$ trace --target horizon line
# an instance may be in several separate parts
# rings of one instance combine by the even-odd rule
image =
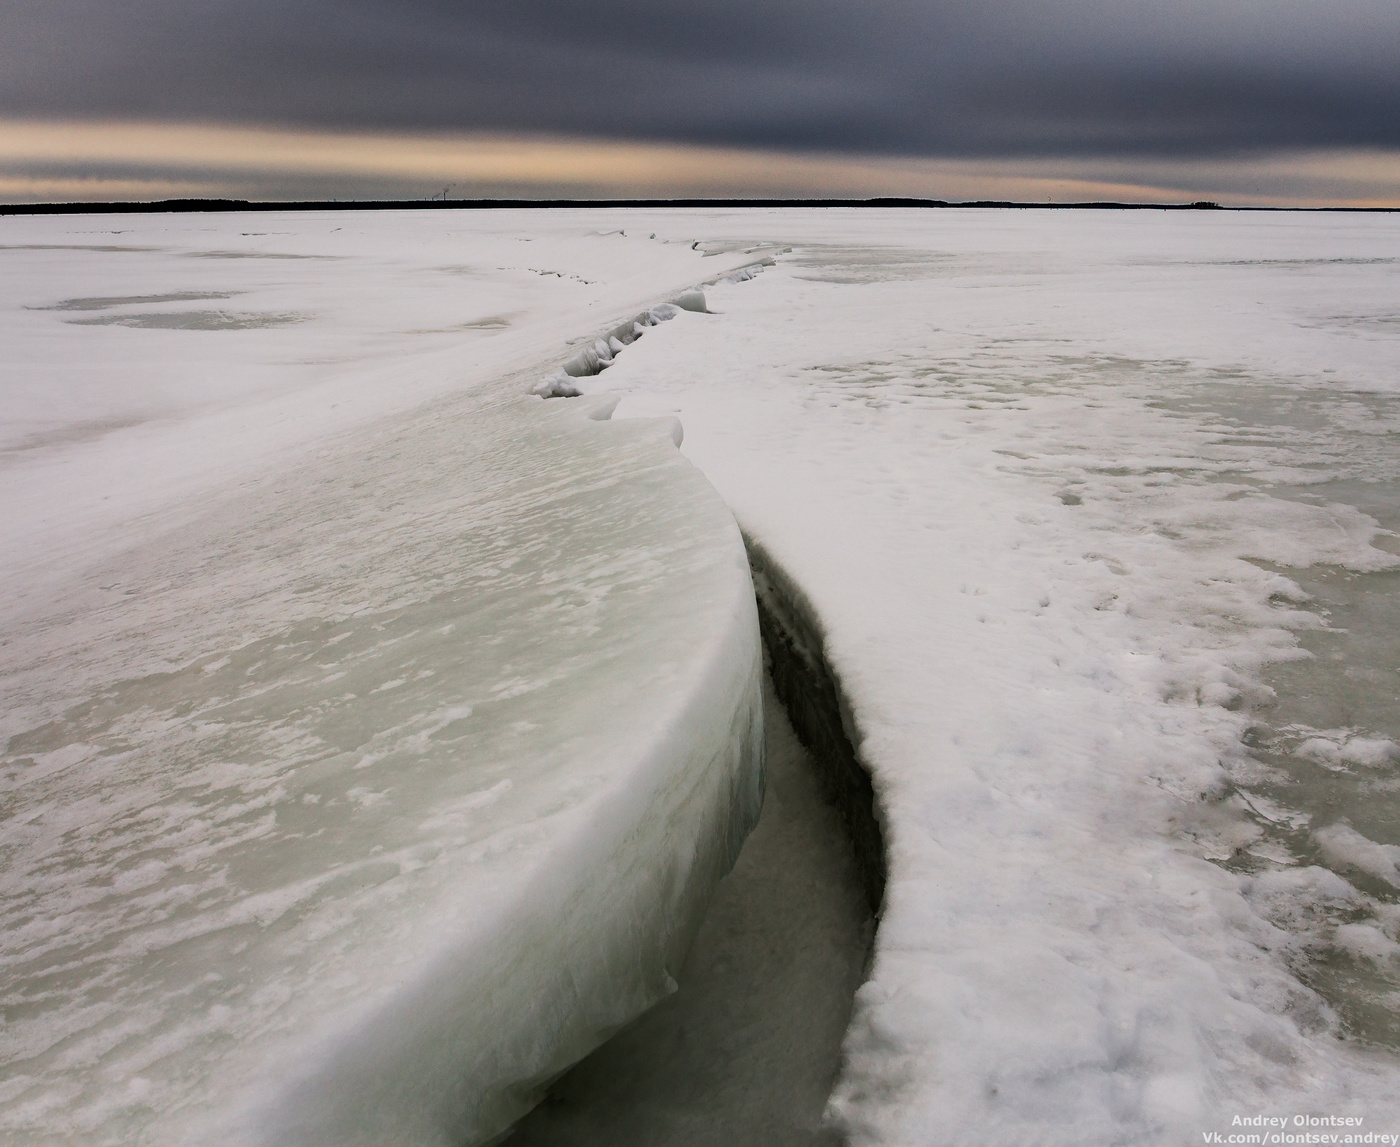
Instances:
[[[582,198],[478,198],[279,200],[251,200],[228,198],[178,198],[144,201],[44,201],[0,204],[0,216],[35,214],[109,214],[230,212],[251,211],[444,210],[679,208],[867,208],[1179,211],[1400,213],[1400,207],[1368,205],[1312,205],[1224,204],[1208,200],[1185,202],[1146,202],[1099,200],[1044,202],[1021,200],[952,200],[902,196],[840,197],[752,197]]]

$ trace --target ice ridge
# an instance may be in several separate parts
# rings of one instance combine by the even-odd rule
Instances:
[[[645,334],[647,329],[671,320],[680,312],[710,313],[703,288],[720,282],[733,283],[749,281],[774,261],[769,255],[764,258],[738,268],[697,287],[681,291],[668,302],[655,305],[610,329],[583,346],[576,354],[532,387],[530,393],[543,398],[580,397],[583,393],[576,380],[598,375],[614,364],[617,355]]]

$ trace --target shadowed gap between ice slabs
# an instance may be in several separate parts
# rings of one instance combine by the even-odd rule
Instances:
[[[869,776],[860,765],[845,730],[844,707],[835,678],[822,657],[820,634],[797,587],[748,539],[768,668],[765,682],[767,787],[762,815],[733,869],[721,884],[679,977],[679,990],[559,1079],[541,1104],[506,1136],[510,1147],[788,1147],[818,1147],[843,1142],[839,1128],[823,1123],[824,1108],[840,1067],[842,1041],[855,993],[865,977],[884,880],[885,858]]]

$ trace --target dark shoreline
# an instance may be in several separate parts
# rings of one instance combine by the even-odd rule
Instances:
[[[1109,201],[1045,203],[985,200],[953,202],[922,198],[883,197],[858,199],[818,198],[701,198],[653,199],[520,199],[253,201],[222,199],[176,199],[148,202],[121,202],[0,204],[0,216],[41,215],[299,211],[471,210],[525,209],[754,208],[876,208],[1159,211],[1207,210],[1254,212],[1396,213],[1400,207],[1312,207],[1227,206],[1205,201],[1176,204],[1128,203]]]

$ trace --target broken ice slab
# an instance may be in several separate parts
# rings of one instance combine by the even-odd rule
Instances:
[[[714,883],[727,868],[757,813],[761,792],[760,660],[752,591],[738,531],[722,501],[673,448],[669,425],[590,421],[579,406],[473,390],[344,438],[332,452],[270,472],[88,570],[79,587],[28,608],[4,650],[2,695],[14,732],[0,766],[6,799],[0,945],[6,1005],[0,1133],[7,1143],[466,1144],[487,1140],[524,1112],[542,1084],[667,992]]]

